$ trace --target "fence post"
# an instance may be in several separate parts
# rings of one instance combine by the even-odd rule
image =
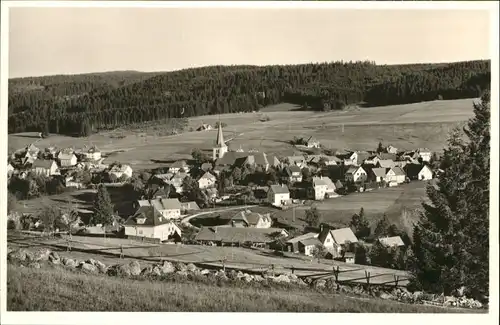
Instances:
[[[337,285],[337,290],[341,289],[340,288],[339,279],[338,281],[339,273],[339,267],[338,265],[335,269],[335,265],[333,268],[334,278],[335,276],[335,281]]]
[[[398,287],[399,277],[398,275],[393,275],[395,280],[395,288],[397,288]]]
[[[123,259],[124,258],[123,249],[123,245],[120,245],[120,259]]]
[[[222,260],[223,271],[225,272],[225,259]]]
[[[275,275],[275,265],[273,264],[271,265],[272,271],[273,278]]]
[[[370,291],[370,272],[367,272],[365,269],[365,274],[367,285],[367,290]]]
[[[293,265],[291,269],[292,270],[292,274],[294,274],[295,269]]]

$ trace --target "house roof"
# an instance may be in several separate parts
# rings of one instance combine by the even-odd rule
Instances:
[[[140,206],[135,213],[126,220],[125,225],[128,226],[157,226],[171,222],[167,218],[163,217],[159,211],[153,206]],[[138,219],[142,219],[140,218],[145,218],[144,223],[138,223]]]
[[[191,201],[189,202],[181,202],[181,207],[182,209],[191,210],[200,210],[199,206],[198,205],[195,201]]]
[[[132,168],[128,165],[123,164],[121,165],[115,165],[111,167],[110,171],[113,172],[125,172],[129,167],[130,169]]]
[[[57,157],[59,158],[57,159],[64,160],[69,160],[73,158],[75,156],[74,153],[66,152],[60,152]]]
[[[207,171],[213,168],[212,164],[208,162],[204,163],[201,166],[201,170],[206,171]]]
[[[386,237],[378,238],[378,241],[383,245],[387,247],[400,246],[405,246],[404,242],[403,241],[400,236],[395,236],[393,237]]]
[[[249,210],[243,210],[234,215],[231,219],[231,221],[242,221],[246,223],[248,225],[257,225],[260,220],[262,220],[266,221],[269,217],[260,214]]]
[[[372,168],[371,170],[373,174],[377,177],[386,177],[386,168]]]
[[[170,168],[183,168],[188,166],[187,162],[184,160],[180,160],[173,162],[170,166]]]
[[[358,166],[352,166],[347,170],[346,174],[353,174],[360,169],[366,172],[362,167]]]
[[[312,246],[321,245],[321,241],[317,238],[309,238],[301,240],[298,242],[305,246]]]
[[[290,167],[289,165],[287,169],[292,173],[301,173],[301,171],[300,167],[299,167],[295,165],[291,165]]]
[[[360,152],[357,152],[357,157],[358,155],[357,159],[358,163],[360,163],[367,159],[368,159],[371,154],[367,152],[362,151],[358,151]]]
[[[87,152],[90,153],[92,153],[101,152],[99,148],[97,146],[93,146],[89,148]]]
[[[396,176],[406,176],[406,174],[401,167],[394,167],[390,169],[395,173]]]
[[[278,228],[270,228],[226,227],[216,226],[218,227],[203,227],[198,233],[195,238],[195,240],[206,241],[220,241],[230,243],[242,243],[246,242],[265,243],[269,243],[274,240],[271,235],[277,232],[284,232],[284,229]]]
[[[289,193],[289,190],[287,186],[285,185],[271,185],[269,190],[271,190],[276,194],[284,194]]]
[[[268,154],[267,157],[268,163],[272,166],[277,166],[281,164],[280,160],[277,155],[272,154]]]
[[[329,228],[324,228],[319,234],[317,238],[321,243],[324,243],[329,233],[331,233]]]
[[[395,166],[395,165],[394,161],[389,159],[385,160],[382,159],[378,161],[378,165],[382,168],[391,168]]]
[[[210,173],[208,172],[206,172],[202,175],[204,176],[201,176],[200,180],[203,179],[207,179],[216,180],[216,177]]]
[[[391,160],[395,161],[397,159],[397,155],[396,154],[388,153],[379,153],[378,155],[379,159],[384,160]]]
[[[168,173],[164,174],[158,174],[154,175],[154,177],[161,180],[165,182],[169,181],[169,180],[175,175],[171,173]]]
[[[343,187],[343,183],[339,180],[338,179],[335,183],[335,187],[338,189],[344,188]]]
[[[409,177],[413,177],[418,176],[418,175],[420,172],[426,165],[416,164],[407,164],[404,168],[404,169]]]
[[[322,178],[323,180],[326,184],[330,190],[336,190],[337,187],[336,186],[333,182],[329,177],[324,177]]]
[[[312,182],[313,182],[313,186],[328,186],[329,184],[321,177],[313,177]]]
[[[32,168],[41,168],[50,169],[55,162],[52,160],[36,159],[32,164]]]
[[[158,198],[160,199],[148,200],[138,200],[139,207],[140,206],[154,206],[158,211],[164,210],[181,209],[181,204],[178,199],[172,199]]]
[[[237,159],[245,157],[249,154],[244,152],[228,151],[220,158],[216,160],[216,165],[234,165]]]
[[[318,237],[319,234],[318,233],[314,233],[310,232],[287,240],[287,243],[296,243],[303,240],[310,238],[314,238]]]
[[[344,244],[348,241],[352,243],[354,243],[359,242],[357,238],[350,228],[343,228],[339,229],[331,230],[332,235],[334,239],[337,244]]]
[[[419,148],[415,151],[419,153],[421,152],[425,152],[427,153],[432,152],[427,148]]]
[[[296,162],[303,163],[305,161],[305,157],[302,155],[296,155],[292,156],[287,156],[285,159],[291,164],[298,163]]]

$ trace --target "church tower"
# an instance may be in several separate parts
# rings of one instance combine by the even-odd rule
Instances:
[[[213,149],[213,159],[214,161],[224,156],[224,154],[228,152],[228,148],[226,144],[225,143],[222,128],[221,122],[219,121],[217,138],[215,147]]]

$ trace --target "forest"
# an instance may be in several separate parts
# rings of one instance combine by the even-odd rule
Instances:
[[[87,74],[18,78],[9,80],[8,118],[8,132],[13,133],[32,131],[79,136],[85,136],[100,130],[121,127],[133,123],[212,114],[257,111],[263,107],[284,102],[300,105],[303,109],[324,111],[344,109],[348,105],[378,106],[410,103],[443,99],[455,99],[479,97],[490,85],[491,64],[489,60],[450,63],[395,65],[378,65],[373,62],[341,62],[274,66],[214,66],[167,72],[146,73],[134,71],[123,71]]]

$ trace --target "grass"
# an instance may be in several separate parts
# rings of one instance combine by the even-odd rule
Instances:
[[[282,288],[226,287],[194,282],[155,282],[148,280],[126,280],[98,275],[86,275],[55,268],[30,269],[9,265],[7,272],[7,311],[90,311],[195,312],[345,312],[358,313],[369,312],[392,313],[421,313],[454,312],[458,310],[416,305],[409,305],[377,299],[364,299],[324,293],[311,290]]]
[[[463,100],[437,101],[423,103],[328,112],[290,111],[296,107],[290,104],[283,104],[271,106],[264,109],[270,120],[264,123],[260,122],[261,113],[223,114],[220,118],[228,125],[224,130],[226,138],[242,133],[228,145],[237,150],[240,146],[244,149],[258,148],[267,152],[283,152],[291,147],[284,142],[296,136],[314,135],[325,147],[338,148],[347,148],[363,150],[376,148],[379,141],[392,144],[399,148],[427,147],[432,150],[441,150],[445,145],[448,132],[453,126],[460,125],[472,116],[472,98]],[[191,132],[170,136],[157,136],[155,132],[147,136],[142,136],[136,132],[124,130],[122,139],[111,138],[109,132],[96,134],[86,138],[77,138],[55,135],[37,141],[37,146],[42,148],[52,145],[59,147],[80,146],[94,144],[105,152],[122,150],[108,159],[130,164],[135,168],[152,168],[164,165],[160,162],[190,157],[192,148],[208,149],[212,147],[216,136],[216,130],[201,132]],[[34,133],[9,134],[8,141],[10,149],[19,149],[37,140],[35,132]],[[219,117],[214,115],[189,118],[189,127],[195,128],[203,123],[215,124]]]

